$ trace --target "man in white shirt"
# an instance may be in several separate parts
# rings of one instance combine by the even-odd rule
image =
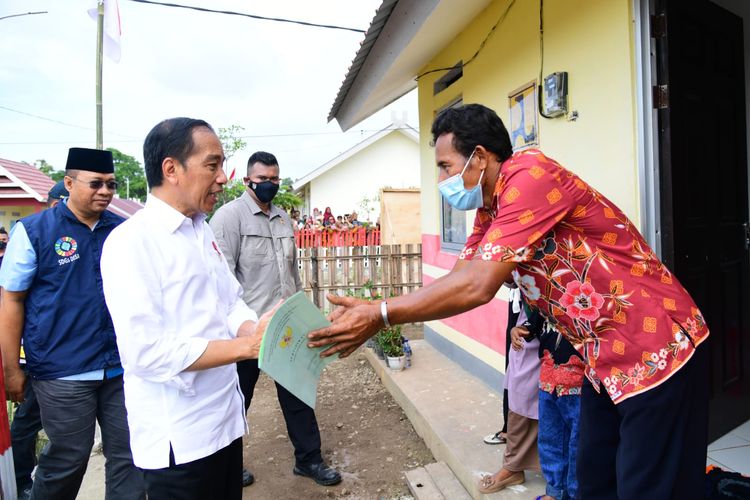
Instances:
[[[134,464],[143,470],[149,499],[241,499],[242,438],[247,426],[235,365],[238,361],[257,358],[262,334],[273,310],[257,321],[257,315],[242,301],[242,288],[230,271],[209,226],[205,223],[205,214],[211,211],[227,179],[223,171],[224,155],[220,141],[207,122],[186,118],[163,120],[151,130],[144,143],[145,170],[150,191],[145,207],[111,233],[104,248],[101,263],[104,294],[113,320],[124,371],[125,396]]]

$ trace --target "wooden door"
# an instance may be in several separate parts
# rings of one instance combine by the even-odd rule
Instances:
[[[657,63],[659,84],[667,87],[659,93],[667,98],[659,112],[662,237],[665,261],[692,295],[705,317],[710,330],[711,367],[710,438],[714,439],[750,418],[750,281],[747,233],[748,207],[748,176],[742,19],[707,0],[658,0],[655,25],[664,29],[657,36]]]

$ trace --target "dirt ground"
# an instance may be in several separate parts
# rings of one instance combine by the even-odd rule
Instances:
[[[403,472],[435,461],[432,455],[414,429],[406,416],[383,386],[360,350],[348,358],[332,363],[325,370],[320,381],[316,413],[321,433],[323,455],[328,464],[340,471],[344,480],[338,485],[330,487],[319,486],[310,479],[292,475],[294,462],[293,448],[288,438],[284,419],[278,404],[275,388],[271,379],[262,374],[256,387],[248,418],[251,430],[245,441],[244,455],[246,464],[256,477],[256,483],[244,489],[243,499],[276,500],[341,498],[386,500],[411,498]],[[406,337],[412,339],[421,338],[422,327],[410,325],[403,331]]]

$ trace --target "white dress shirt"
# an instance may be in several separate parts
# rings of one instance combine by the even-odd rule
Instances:
[[[161,200],[150,195],[144,208],[113,231],[105,243],[101,260],[101,271],[106,301],[115,327],[117,342],[124,371],[124,389],[134,464],[143,469],[156,469],[169,467],[170,443],[177,464],[187,463],[213,454],[244,434],[246,425],[243,399],[239,387],[235,364],[199,371],[184,371],[203,354],[210,340],[235,338],[239,326],[246,320],[257,321],[257,315],[242,301],[242,288],[231,272],[203,215],[188,218]]]

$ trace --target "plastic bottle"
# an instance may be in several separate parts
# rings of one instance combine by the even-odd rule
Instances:
[[[411,358],[412,352],[408,339],[404,338],[402,338],[404,354],[405,354],[405,365],[407,368],[411,366]]]

